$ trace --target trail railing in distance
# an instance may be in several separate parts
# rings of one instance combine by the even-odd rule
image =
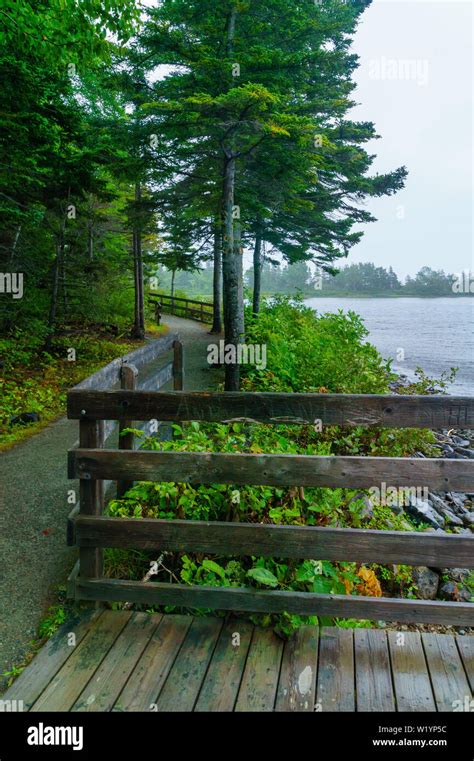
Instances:
[[[69,452],[69,476],[84,483],[88,498],[75,521],[74,536],[81,553],[81,568],[73,586],[76,600],[106,601],[257,612],[277,612],[361,619],[474,626],[474,605],[466,602],[448,602],[236,588],[220,588],[109,579],[103,577],[101,557],[104,548],[129,548],[146,550],[213,553],[221,555],[249,555],[448,568],[455,567],[474,568],[474,536],[438,533],[383,531],[318,527],[106,517],[94,484],[103,479],[245,484],[358,488],[417,485],[443,491],[474,491],[474,460],[289,455],[103,450],[84,434],[79,449]],[[68,394],[68,417],[79,420],[85,433],[103,419],[125,420],[129,418],[144,420],[157,416],[166,421],[255,421],[276,424],[311,424],[317,420],[326,425],[414,428],[474,427],[474,399],[468,397],[335,395],[323,394],[276,394],[103,391],[75,389]]]
[[[157,294],[149,297],[148,300],[151,305],[155,307],[155,315],[156,313],[156,307],[160,306],[160,313],[165,313],[209,324],[213,323],[213,306],[212,302],[210,303],[186,298]]]

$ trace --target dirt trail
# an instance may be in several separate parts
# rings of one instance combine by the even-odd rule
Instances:
[[[68,574],[76,560],[76,550],[67,547],[65,541],[67,516],[72,506],[67,503],[67,492],[78,486],[67,479],[67,450],[76,445],[78,434],[78,423],[64,418],[52,424],[30,439],[0,455],[0,674],[21,660],[37,630],[38,625],[54,598],[54,590],[65,583]],[[169,326],[171,332],[177,332],[184,344],[185,364],[185,390],[204,390],[215,387],[219,374],[209,368],[206,361],[208,344],[215,339],[204,325],[172,316],[165,316],[163,322]]]

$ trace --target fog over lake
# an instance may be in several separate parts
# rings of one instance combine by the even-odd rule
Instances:
[[[375,345],[384,358],[394,358],[393,369],[412,378],[417,366],[421,366],[428,375],[436,377],[452,367],[459,367],[456,382],[450,389],[451,394],[474,394],[474,298],[345,298],[341,297],[331,298],[316,297],[306,301],[307,305],[321,313],[353,310],[362,317],[370,334],[368,340]],[[405,361],[396,361],[400,349],[404,350]]]

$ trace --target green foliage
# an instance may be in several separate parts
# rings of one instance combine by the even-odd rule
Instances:
[[[246,485],[154,483],[139,482],[124,497],[109,504],[109,515],[121,517],[198,520],[203,521],[240,521],[257,524],[324,526],[419,531],[405,516],[395,515],[389,507],[375,505],[369,516],[364,510],[363,493],[348,489],[253,486]],[[390,372],[373,347],[365,342],[366,332],[356,314],[316,316],[300,304],[278,299],[266,305],[260,317],[252,324],[249,341],[272,341],[270,370],[257,374],[250,370],[245,378],[246,387],[253,391],[273,389],[278,390],[314,390],[315,386],[334,391],[375,393],[387,391]],[[322,558],[294,562],[284,558],[208,556],[180,552],[167,554],[165,566],[158,573],[157,579],[209,586],[307,591],[324,594],[399,594],[409,597],[416,595],[409,568],[374,565],[362,569],[355,563],[331,563]],[[173,426],[173,439],[165,442],[153,437],[142,442],[142,448],[165,451],[272,453],[278,454],[406,456],[416,450],[432,454],[433,435],[417,430],[377,430],[360,427],[353,429],[330,427],[320,432],[313,426],[280,425],[272,426],[252,423],[210,424],[191,422]],[[251,616],[253,621],[273,627],[284,637],[310,619],[282,614],[270,616]],[[152,558],[151,553],[135,553],[129,557],[132,578],[144,577]],[[127,553],[121,552],[119,557],[108,554],[107,573],[115,577],[127,578]]]
[[[40,623],[38,629],[38,637],[41,639],[49,639],[66,620],[67,614],[65,609],[62,604],[57,604],[57,605],[50,607],[46,616]]]
[[[0,339],[0,354],[4,362],[4,368],[0,372],[0,449],[6,448],[30,435],[65,411],[67,390],[96,371],[113,359],[137,348],[137,343],[108,337],[94,338],[86,333],[77,332],[74,336],[58,337],[53,343],[50,352],[45,351],[42,329],[30,334],[26,331],[18,329],[11,338]],[[38,413],[41,418],[40,422],[24,426],[20,424],[10,425],[10,417],[28,412]],[[76,361],[68,361],[68,351],[72,347],[76,353]]]
[[[368,333],[361,318],[353,312],[319,315],[298,301],[291,301],[288,297],[279,296],[263,307],[258,319],[254,321],[248,315],[247,342],[267,346],[267,368],[263,370],[243,366],[243,390],[273,391],[286,392],[296,391],[303,392],[327,391],[333,393],[386,393],[391,375],[389,362],[382,360],[376,349],[366,341]]]

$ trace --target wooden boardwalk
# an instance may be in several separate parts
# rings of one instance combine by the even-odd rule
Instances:
[[[400,711],[452,711],[469,705],[474,688],[474,637],[379,630],[304,627],[288,642],[281,641],[272,631],[260,629],[236,617],[230,619],[99,610],[86,612],[72,624],[66,624],[46,645],[1,699],[23,701],[24,711],[265,711],[339,711],[343,712]]]

